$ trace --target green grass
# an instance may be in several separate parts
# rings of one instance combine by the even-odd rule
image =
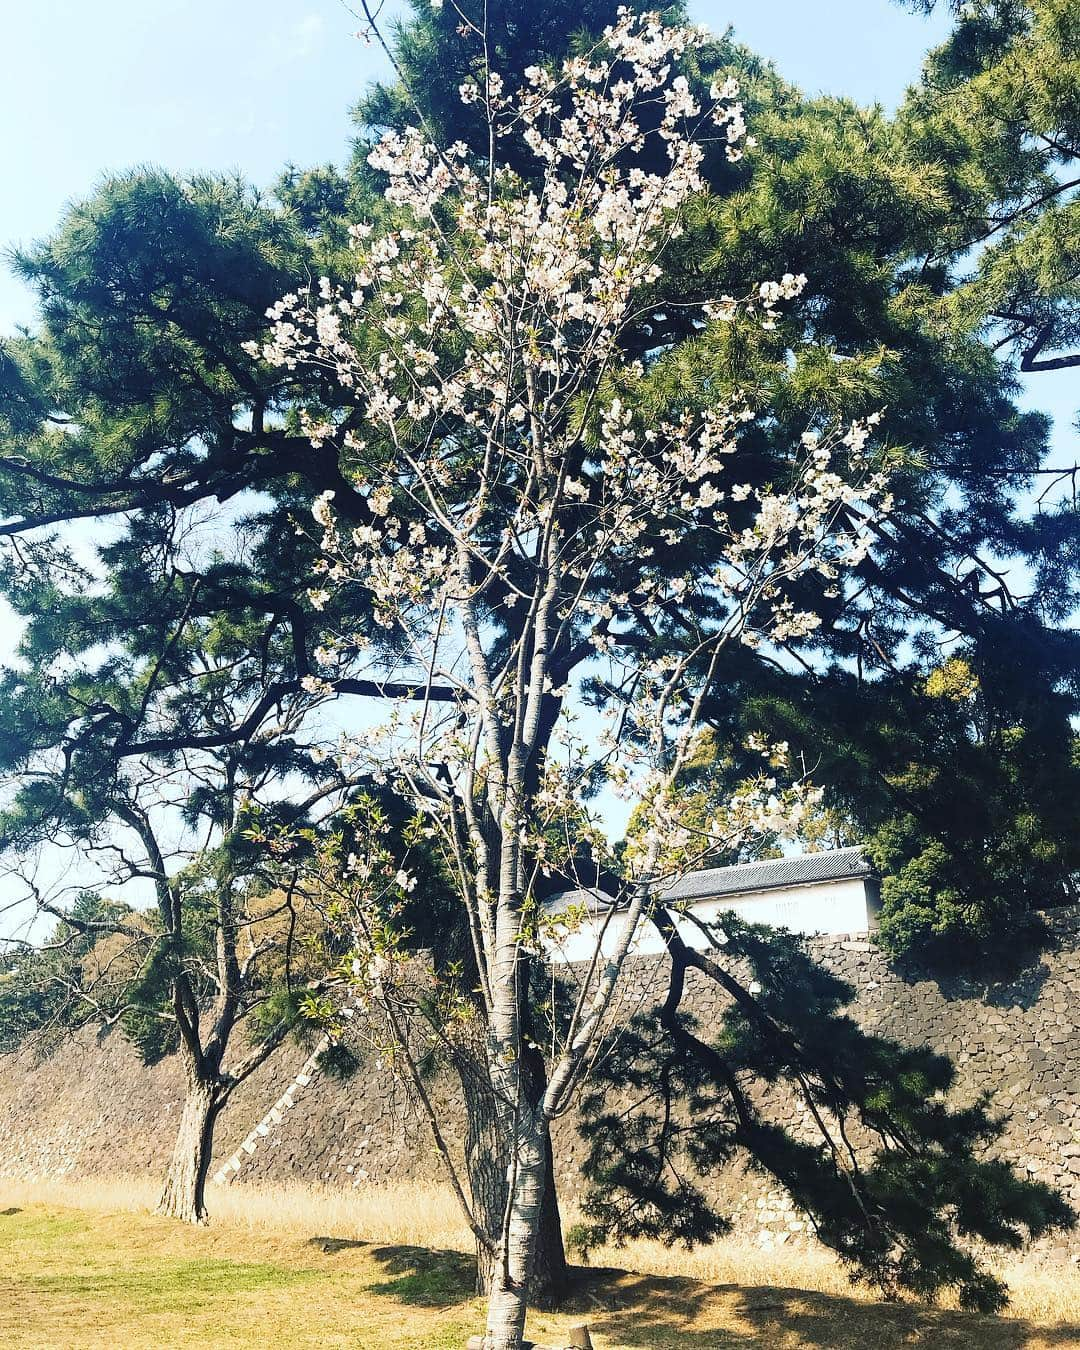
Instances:
[[[474,1277],[473,1260],[462,1253],[431,1251],[420,1248],[403,1246],[394,1248],[375,1248],[372,1253],[395,1277],[371,1286],[371,1293],[391,1297],[412,1306],[443,1307],[460,1302],[471,1293]]]
[[[329,1236],[247,1229],[235,1223],[196,1229],[144,1213],[99,1213],[31,1204],[0,1213],[0,1346],[52,1350],[171,1350],[175,1347],[352,1347],[356,1350],[459,1350],[483,1324],[483,1305],[471,1294],[471,1262],[462,1252]],[[597,1269],[581,1273],[571,1308],[560,1314],[536,1314],[529,1332],[540,1341],[558,1345],[560,1330],[588,1321],[598,1350],[795,1350],[853,1350],[867,1346],[888,1350],[915,1345],[953,1350],[1053,1350],[1080,1346],[1080,1326],[1058,1319],[1043,1327],[1023,1318],[986,1318],[792,1287],[704,1283],[686,1278]]]
[[[463,1279],[467,1264],[459,1253],[446,1253],[446,1261],[427,1251],[321,1239],[271,1238],[234,1229],[196,1229],[149,1215],[106,1215],[32,1207],[0,1216],[0,1345],[7,1347],[156,1347],[348,1346],[376,1350],[399,1345],[405,1350],[458,1350],[481,1323],[480,1310]]]

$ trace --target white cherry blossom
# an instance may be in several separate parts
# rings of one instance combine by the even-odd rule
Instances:
[[[886,474],[873,446],[877,418],[809,430],[766,485],[740,467],[741,435],[760,412],[740,397],[725,403],[699,391],[646,416],[649,361],[626,353],[636,330],[658,307],[651,295],[691,198],[706,190],[701,168],[711,140],[733,161],[750,144],[734,76],[699,91],[678,66],[702,35],[622,10],[597,45],[554,71],[531,65],[515,90],[480,65],[459,94],[487,120],[493,157],[474,156],[465,145],[437,146],[418,128],[385,134],[368,159],[386,181],[387,224],[358,223],[350,233],[353,276],[287,295],[272,308],[264,358],[287,369],[318,365],[340,389],[340,410],[312,412],[303,423],[314,447],[337,446],[354,494],[348,509],[327,491],[311,507],[323,558],[307,598],[316,609],[352,595],[386,635],[369,649],[376,683],[396,661],[394,689],[406,689],[381,735],[369,732],[352,750],[422,807],[467,911],[489,1024],[488,1069],[507,1101],[516,1100],[521,1045],[513,971],[538,930],[529,918],[537,876],[566,868],[578,840],[608,847],[591,801],[598,777],[636,806],[642,824],[623,855],[625,934],[555,1052],[547,1095],[531,1127],[540,1130],[564,1108],[601,1030],[621,963],[662,884],[697,860],[761,833],[793,835],[820,795],[808,782],[780,782],[789,748],[761,745],[767,767],[705,821],[689,817],[680,782],[730,647],[797,644],[822,622],[807,600],[866,555],[875,513],[887,507]],[[704,296],[687,310],[699,333],[737,321],[773,326],[804,291],[808,277],[793,267],[776,279],[749,280],[743,296]],[[607,724],[599,735],[582,736],[574,714],[582,674],[597,679]],[[526,154],[536,166],[526,177],[509,166]],[[393,883],[407,893],[412,876],[402,869]],[[531,1223],[523,1199],[512,1224]],[[678,645],[648,638],[678,632]],[[378,988],[393,984],[381,965]]]

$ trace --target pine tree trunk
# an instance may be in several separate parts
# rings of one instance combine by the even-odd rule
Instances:
[[[530,1297],[534,1306],[548,1310],[556,1307],[565,1295],[569,1278],[557,1194],[549,1126],[545,1123],[543,1127],[544,1171],[543,1195],[530,1278]],[[523,1053],[523,1066],[525,1070],[525,1091],[530,1107],[540,1113],[547,1084],[547,1075],[543,1056],[537,1049],[526,1046]]]
[[[530,1280],[530,1297],[534,1306],[546,1310],[556,1309],[566,1296],[569,1279],[554,1172],[552,1147],[549,1133],[545,1129],[544,1140],[545,1153],[543,1193]]]
[[[505,1208],[510,1141],[500,1120],[490,1084],[479,1080],[479,1065],[474,1072],[467,1067],[461,1075],[466,1111],[465,1157],[471,1197],[476,1217],[484,1231],[497,1235],[501,1230]],[[476,1248],[476,1293],[486,1296],[490,1293],[495,1271],[495,1256],[477,1241]]]
[[[191,1076],[163,1189],[156,1213],[194,1223],[205,1223],[207,1218],[205,1203],[205,1185],[211,1159],[214,1127],[221,1107],[215,1084],[206,1080]]]

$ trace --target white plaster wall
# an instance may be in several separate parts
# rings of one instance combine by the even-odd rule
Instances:
[[[825,882],[792,886],[713,900],[701,900],[694,904],[693,913],[704,922],[714,922],[720,913],[733,912],[745,921],[769,924],[805,934],[863,932],[874,926],[875,897],[867,878],[860,876]],[[590,959],[595,949],[599,920],[590,920],[573,933],[566,934],[550,948],[551,959],[557,962],[577,962]],[[647,924],[640,930],[632,950],[637,955],[657,954],[663,950],[662,942],[653,925]],[[704,948],[706,938],[695,924],[684,918],[677,921],[681,935],[690,947]],[[624,918],[618,914],[611,921],[605,933],[603,946],[606,953],[612,951],[624,926]]]

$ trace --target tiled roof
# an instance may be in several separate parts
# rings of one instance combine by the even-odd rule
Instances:
[[[869,875],[873,870],[858,846],[778,858],[692,872],[677,881],[664,894],[665,899],[708,898]]]
[[[781,888],[871,875],[873,870],[860,848],[856,846],[691,872],[660,893],[665,901],[712,899]],[[577,888],[552,896],[547,904],[550,909],[558,911],[573,903],[586,904],[590,909],[610,904],[610,898],[600,893]]]

